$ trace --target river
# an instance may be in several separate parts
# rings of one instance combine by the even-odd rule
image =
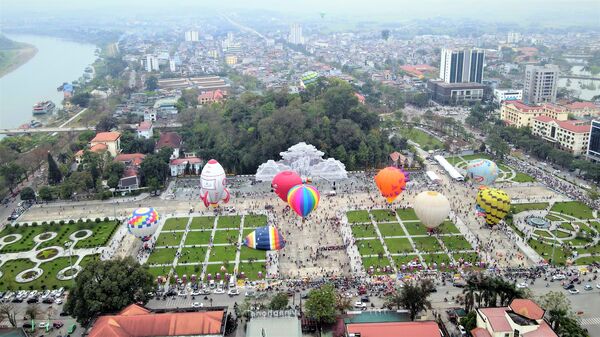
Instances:
[[[600,80],[590,80],[574,79],[560,78],[558,82],[558,87],[562,87],[566,88],[570,90],[575,90],[575,96],[585,100],[591,100],[595,96],[600,94]],[[593,75],[588,71],[583,70],[584,66],[571,66],[571,74],[576,75],[589,76],[600,77],[600,74]]]
[[[28,35],[15,35],[7,35],[9,39],[34,45],[38,50],[37,54],[26,63],[0,79],[0,128],[10,128],[17,127],[32,119],[32,107],[37,101],[49,100],[53,101],[59,109],[63,98],[62,92],[58,92],[57,88],[64,82],[71,82],[80,78],[83,74],[86,67],[94,62],[96,58],[95,53],[96,45],[75,42],[53,37]]]

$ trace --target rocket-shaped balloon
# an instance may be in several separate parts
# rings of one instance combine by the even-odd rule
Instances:
[[[223,167],[214,159],[210,159],[203,168],[201,174],[201,192],[200,196],[206,207],[211,206],[216,207],[221,200],[226,204],[230,198],[230,194],[226,187],[226,176]]]

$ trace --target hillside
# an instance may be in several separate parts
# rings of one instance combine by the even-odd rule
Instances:
[[[26,44],[14,41],[8,38],[4,35],[0,33],[0,50],[9,50],[20,49],[28,46]]]
[[[1,34],[0,35],[0,77],[16,69],[30,59],[37,53],[37,49],[33,46],[28,44],[14,41]]]

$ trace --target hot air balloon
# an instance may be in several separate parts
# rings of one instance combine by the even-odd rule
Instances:
[[[293,187],[288,191],[287,201],[291,208],[300,216],[304,218],[317,207],[318,203],[320,199],[320,195],[318,191],[315,187],[311,185],[302,184]]]
[[[134,210],[130,216],[127,221],[127,227],[129,232],[143,241],[148,241],[151,237],[156,231],[158,227],[159,221],[159,215],[154,208],[139,208]]]
[[[302,87],[306,87],[314,83],[318,80],[319,76],[319,74],[317,72],[313,71],[310,71],[306,72],[302,75],[300,83]]]
[[[395,167],[388,167],[379,171],[375,178],[375,182],[383,197],[385,197],[388,203],[392,203],[402,192],[406,188],[407,175],[401,170]]]
[[[416,214],[419,219],[424,226],[430,229],[438,227],[447,217],[450,211],[450,204],[447,198],[440,193],[433,191],[425,191],[418,194],[415,198],[413,207]]]
[[[201,174],[201,184],[200,197],[203,201],[206,207],[211,206],[216,207],[220,201],[227,203],[230,198],[230,194],[226,187],[226,176],[223,168],[215,159],[211,159],[203,168]]]
[[[492,188],[483,188],[478,192],[476,200],[477,209],[485,219],[487,225],[493,226],[500,222],[505,217],[509,211],[511,206],[510,203],[510,197],[503,190]]]
[[[282,171],[273,178],[271,186],[276,194],[285,202],[287,202],[287,198],[289,190],[294,186],[302,184],[302,179],[299,175],[292,171]]]
[[[244,245],[250,248],[260,250],[279,250],[285,247],[285,241],[283,237],[279,232],[274,226],[265,226],[258,228],[247,236],[246,237],[243,242]]]
[[[499,172],[497,165],[492,161],[485,159],[475,159],[468,162],[466,170],[468,177],[478,183],[478,184],[488,186],[494,183],[498,176]]]

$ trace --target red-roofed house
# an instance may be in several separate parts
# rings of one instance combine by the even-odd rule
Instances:
[[[432,73],[434,72],[438,69],[434,67],[426,64],[421,64],[417,65],[406,65],[400,66],[400,69],[405,72],[412,76],[422,79],[425,75],[427,73]]]
[[[131,154],[120,154],[116,157],[115,157],[114,161],[118,161],[123,163],[126,167],[129,166],[135,166],[139,167],[144,159],[146,155],[139,153],[135,153]]]
[[[589,121],[585,121],[569,120],[561,121],[545,116],[539,116],[532,119],[533,123],[532,130],[532,134],[543,138],[543,139],[556,144],[561,148],[576,155],[578,155],[586,152],[590,136],[591,124]]]
[[[119,314],[101,316],[95,321],[87,337],[152,337],[183,336],[198,336],[215,337],[224,335],[224,330],[225,315],[224,311],[190,312],[164,313],[155,313],[150,310],[135,304],[133,304],[123,309]]]
[[[127,190],[129,191],[138,189],[141,181],[139,173],[139,168],[145,157],[145,155],[140,153],[136,153],[132,154],[120,154],[113,160],[121,162],[125,165],[125,169],[119,181],[118,188],[120,190]]]
[[[354,95],[358,99],[359,103],[364,105],[365,103],[365,97],[361,94],[357,92],[355,92]]]
[[[596,116],[600,116],[600,106],[597,105],[591,102],[574,102],[569,104],[563,105],[567,110],[574,115],[579,117],[588,116],[594,117]]]
[[[186,174],[199,174],[204,163],[201,158],[190,156],[192,157],[178,158],[172,159],[169,164],[171,172],[171,176],[175,177],[180,176]],[[186,172],[186,168],[188,168],[189,172]]]
[[[541,116],[546,116],[557,120],[564,121],[568,120],[568,112],[566,108],[547,103],[540,105],[529,105],[519,101],[506,101],[502,104],[500,116],[505,123],[516,127],[532,127],[533,125],[532,119]]]
[[[155,152],[159,152],[160,149],[165,148],[169,148],[173,149],[173,153],[171,158],[178,158],[180,154],[180,150],[182,146],[182,139],[177,133],[173,132],[160,133],[160,137],[156,145]]]
[[[212,91],[206,91],[201,93],[198,97],[198,103],[201,105],[210,104],[216,102],[220,102],[225,99],[225,94],[219,89]]]
[[[95,145],[102,144],[106,146],[109,153],[115,158],[121,151],[120,146],[120,140],[121,134],[118,132],[101,132],[96,134],[96,135],[90,142],[90,147],[93,149]]]
[[[138,125],[137,129],[137,133],[138,137],[142,137],[146,139],[150,139],[153,135],[153,126],[151,121],[143,121]]]
[[[479,308],[476,310],[477,316],[477,327],[470,332],[475,337],[512,337],[516,336],[525,337],[559,337],[543,318],[545,311],[534,302],[528,299],[514,299],[508,307],[488,308]]]
[[[397,337],[401,336],[430,337],[441,337],[440,330],[436,322],[432,321],[423,321],[419,322],[395,322],[373,323],[355,323],[346,325],[346,336],[350,336],[360,334],[360,337]]]

